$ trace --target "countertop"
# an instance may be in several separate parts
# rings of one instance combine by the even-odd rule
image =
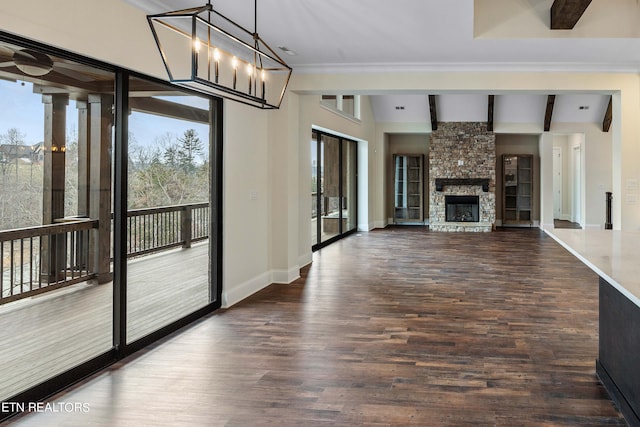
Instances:
[[[544,230],[549,235],[634,303],[640,307],[640,232],[590,229],[585,230],[569,229]]]

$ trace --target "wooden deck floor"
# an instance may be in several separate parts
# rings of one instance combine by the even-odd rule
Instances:
[[[88,412],[30,414],[12,422],[16,426],[205,426],[348,426],[357,425],[380,426],[544,426],[567,425],[581,426],[626,425],[594,374],[598,342],[598,277],[555,242],[536,229],[499,231],[491,233],[436,233],[417,228],[394,228],[350,236],[314,254],[313,265],[293,285],[273,285],[227,310],[214,313],[194,325],[113,366],[58,396],[56,402],[75,402],[88,405]]]
[[[51,377],[109,350],[112,346],[112,283],[93,285],[82,283],[34,297],[0,306],[0,399],[4,400],[42,381],[43,375]],[[208,247],[205,242],[187,250],[178,249],[131,260],[128,265],[129,297],[127,335],[130,342],[205,305],[208,301],[207,262]]]

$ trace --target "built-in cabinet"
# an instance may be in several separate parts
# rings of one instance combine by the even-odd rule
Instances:
[[[423,183],[424,163],[422,154],[407,155],[399,154],[393,155],[394,175],[394,222],[399,224],[416,223],[424,223],[424,218]]]
[[[502,179],[503,183],[502,224],[506,226],[533,225],[533,155],[511,154],[505,154],[502,156],[503,168],[503,174]]]

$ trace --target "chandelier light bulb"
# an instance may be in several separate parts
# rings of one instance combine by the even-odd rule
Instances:
[[[232,58],[233,76],[233,89],[235,90],[237,86],[237,69],[238,61],[236,57],[235,56]]]
[[[214,64],[214,81],[216,84],[219,83],[219,68],[220,52],[218,48],[215,48],[213,52]]]

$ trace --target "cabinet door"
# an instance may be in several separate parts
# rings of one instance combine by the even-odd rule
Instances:
[[[503,224],[507,225],[528,224],[530,225],[532,221],[533,201],[533,155],[517,155],[505,154],[503,157]]]
[[[513,155],[503,155],[503,222],[508,223],[513,222],[518,220],[518,214],[517,210],[518,206],[518,157]]]
[[[397,223],[412,223],[423,222],[423,159],[422,155],[404,155],[396,154],[394,157],[394,221]]]

